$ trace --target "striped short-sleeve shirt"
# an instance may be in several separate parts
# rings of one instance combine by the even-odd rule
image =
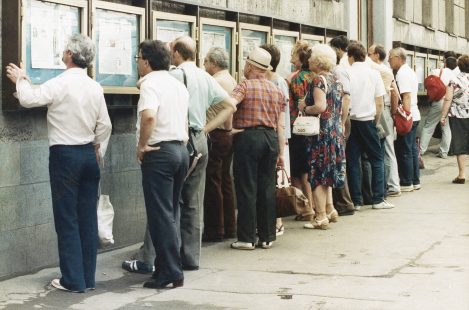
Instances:
[[[285,98],[282,92],[275,84],[264,78],[257,79],[245,80],[238,84],[231,94],[239,103],[236,111],[233,117],[233,127],[238,128],[247,128],[257,126],[264,126],[272,128],[277,128],[278,120],[280,114],[285,108]]]

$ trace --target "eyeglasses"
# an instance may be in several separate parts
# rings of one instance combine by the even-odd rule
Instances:
[[[142,58],[143,60],[143,57],[141,56],[136,55],[135,57],[134,55],[134,58],[137,62],[138,60],[138,59]]]

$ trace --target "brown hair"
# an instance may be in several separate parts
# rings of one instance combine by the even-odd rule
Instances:
[[[347,50],[347,54],[349,57],[353,57],[354,61],[357,62],[364,62],[366,58],[366,53],[367,55],[365,48],[361,43],[357,42],[356,43],[352,43],[348,46]]]
[[[311,50],[310,46],[308,42],[304,40],[299,40],[299,42],[298,40],[293,48],[292,53],[293,54],[297,54],[299,60],[301,64],[301,69],[304,70],[309,70],[309,59],[311,55]]]
[[[458,66],[461,72],[468,73],[469,73],[469,55],[462,55],[464,56],[460,56],[458,60]]]
[[[281,55],[280,51],[277,46],[270,44],[264,44],[259,47],[267,51],[271,56],[271,60],[270,64],[272,68],[272,72],[276,72],[276,69],[279,63],[281,58]]]

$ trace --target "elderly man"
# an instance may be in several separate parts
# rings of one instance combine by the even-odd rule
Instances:
[[[376,125],[379,121],[381,116],[383,105],[383,97],[386,92],[381,78],[378,72],[372,69],[365,63],[366,55],[366,49],[359,43],[351,43],[347,50],[348,59],[351,66],[350,70],[351,84],[350,116],[351,122],[351,132],[347,144],[347,170],[348,182],[352,199],[354,203],[356,210],[360,210],[363,205],[363,199],[361,191],[360,158],[361,154],[365,153],[370,161],[372,173],[372,204],[373,209],[379,209],[392,208],[393,206],[384,201],[384,168],[383,155]]]
[[[180,228],[182,242],[181,251],[183,270],[198,270],[199,268],[202,233],[203,229],[203,207],[205,188],[206,170],[208,159],[207,134],[226,121],[236,109],[231,99],[223,88],[218,84],[214,78],[195,65],[196,45],[194,40],[186,35],[178,38],[171,43],[171,61],[177,68],[169,72],[186,86],[189,93],[189,133],[197,152],[202,155],[192,173],[187,178],[184,184],[182,196]],[[216,115],[207,123],[206,118],[206,113],[209,107],[217,104],[221,105]]]
[[[230,172],[233,154],[232,145],[232,117],[230,116],[227,121],[219,126],[210,133],[210,137],[211,147],[209,151],[208,161],[206,173],[206,180],[204,204],[204,228],[203,241],[216,242],[223,241],[224,238],[234,238],[236,235],[236,225],[235,210],[233,190],[233,184]],[[226,51],[219,47],[214,47],[209,50],[204,61],[204,66],[206,70],[222,87],[227,93],[231,93],[237,84],[235,80],[230,74],[228,70],[229,64],[229,57]],[[207,111],[207,122],[215,117],[222,106],[218,105],[213,105]]]
[[[369,61],[370,67],[379,71],[385,87],[386,93],[384,97],[384,104],[382,116],[380,122],[385,132],[384,149],[385,185],[385,190],[387,190],[387,196],[400,196],[400,191],[398,169],[396,157],[394,149],[394,125],[391,112],[391,100],[396,106],[398,98],[397,88],[395,84],[394,77],[392,70],[383,63],[386,57],[386,52],[383,46],[378,44],[373,44],[368,50]]]
[[[266,79],[266,71],[270,69],[271,56],[265,49],[255,48],[249,55],[246,61],[244,72],[246,79],[235,88],[232,95],[238,105],[238,111],[234,114],[233,123],[234,127],[244,130],[234,137],[234,152],[233,167],[237,199],[238,215],[237,231],[238,241],[231,244],[232,248],[242,250],[254,250],[256,241],[256,227],[259,238],[258,246],[266,249],[270,249],[276,237],[276,208],[275,195],[276,165],[283,166],[284,159],[283,152],[285,140],[284,131],[285,121],[284,117],[285,99],[280,89],[272,83]]]
[[[23,70],[12,64],[7,65],[7,77],[16,85],[19,103],[26,108],[47,106],[48,137],[50,149],[49,168],[55,228],[57,233],[61,278],[52,280],[51,286],[64,291],[81,292],[95,288],[95,275],[98,240],[97,217],[97,202],[100,171],[98,163],[103,155],[99,149],[101,144],[107,141],[111,133],[111,124],[106,106],[102,87],[86,75],[86,68],[91,65],[95,55],[95,47],[91,39],[77,33],[68,39],[61,59],[67,68],[62,74],[46,82],[37,88],[33,88]]]
[[[393,48],[389,54],[389,62],[392,69],[396,72],[396,81],[398,89],[402,99],[403,108],[412,113],[413,123],[411,131],[404,136],[398,135],[395,144],[396,155],[398,163],[398,168],[400,180],[401,192],[409,192],[421,189],[419,168],[418,149],[416,139],[416,133],[420,118],[420,113],[417,105],[418,79],[416,73],[406,64],[406,54],[404,48]]]

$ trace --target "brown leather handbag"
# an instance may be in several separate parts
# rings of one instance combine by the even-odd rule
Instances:
[[[281,217],[285,217],[295,215],[302,215],[300,216],[311,214],[309,203],[307,197],[303,194],[301,190],[295,187],[290,185],[290,180],[285,169],[277,169],[277,173],[282,173],[280,183],[278,179],[277,177],[276,201],[277,205],[277,218]]]

